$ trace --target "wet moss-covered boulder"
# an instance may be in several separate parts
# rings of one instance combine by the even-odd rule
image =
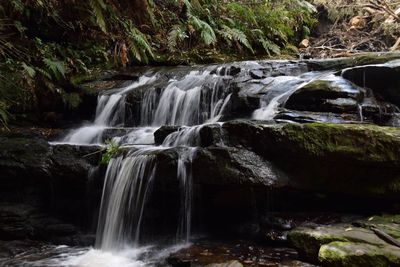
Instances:
[[[400,266],[400,249],[392,246],[378,247],[379,246],[362,243],[342,242],[332,242],[321,247],[318,256],[320,261],[323,266],[342,267],[357,267],[361,266],[366,267],[375,267]]]
[[[298,250],[302,258],[328,267],[361,266],[400,266],[400,248],[392,244],[391,240],[399,240],[399,234],[393,234],[400,231],[400,226],[393,223],[398,222],[398,216],[394,215],[387,215],[385,216],[377,216],[349,222],[329,225],[307,225],[299,227],[289,232],[288,238],[292,246]],[[383,233],[390,238],[385,238],[379,233]]]
[[[254,151],[278,166],[289,176],[289,185],[293,188],[311,190],[321,192],[344,193],[354,195],[389,198],[398,198],[400,189],[400,128],[382,127],[371,125],[314,123],[298,124],[265,125],[251,122],[237,121],[224,124],[223,128],[226,133],[227,142],[234,146],[243,146]]]

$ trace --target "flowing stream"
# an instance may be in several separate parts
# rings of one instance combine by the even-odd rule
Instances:
[[[179,75],[171,76],[163,83],[157,83],[166,73],[145,74],[128,86],[99,94],[95,118],[92,122],[70,132],[61,140],[54,144],[89,145],[103,144],[107,138],[122,146],[124,152],[111,159],[107,168],[102,196],[95,248],[89,249],[68,249],[59,246],[53,250],[67,251],[59,254],[46,262],[38,261],[36,266],[151,266],[173,252],[187,245],[191,241],[193,190],[192,162],[200,145],[200,132],[204,124],[221,122],[227,118],[231,118],[229,112],[238,102],[238,97],[242,94],[250,94],[258,96],[260,105],[247,115],[247,118],[257,120],[271,120],[285,108],[285,103],[292,94],[306,85],[318,79],[332,82],[343,91],[353,92],[354,88],[340,77],[335,76],[332,72],[308,72],[290,69],[285,73],[261,78],[254,83],[254,88],[250,86],[239,89],[230,85],[234,79],[237,84],[254,82],[255,73],[251,74],[252,68],[258,67],[260,63],[244,62],[237,78],[229,66],[212,66],[191,70]],[[176,176],[180,192],[180,209],[175,239],[163,248],[146,244],[142,239],[142,226],[147,203],[155,183],[154,175],[158,168],[157,159],[158,152],[176,147],[178,154]],[[155,146],[154,132],[164,125],[181,126],[179,130],[168,135],[161,146]],[[135,110],[140,116],[132,122],[127,109],[131,94],[140,96],[140,103],[135,102]],[[362,122],[363,116],[361,107],[359,117]]]

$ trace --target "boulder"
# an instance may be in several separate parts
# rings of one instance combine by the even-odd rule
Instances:
[[[342,113],[346,112],[355,113],[358,109],[358,101],[361,101],[363,97],[363,92],[357,88],[345,83],[342,81],[337,81],[317,80],[305,85],[293,93],[286,102],[285,107],[289,109],[304,111],[312,111],[327,112]]]
[[[394,61],[379,65],[374,65],[360,66],[346,69],[342,71],[342,77],[348,80],[361,87],[372,89],[373,93],[385,101],[390,102],[400,107],[400,60],[396,60]]]
[[[400,174],[400,128],[382,127],[371,125],[313,123],[270,125],[241,121],[234,121],[223,124],[227,145],[244,147],[255,152],[271,162],[287,174],[290,186],[299,189],[327,192],[345,193],[353,195],[390,198],[397,198],[399,192]]]
[[[370,227],[372,226],[395,239],[399,239],[399,226],[392,222],[398,220],[398,216],[387,216],[376,216],[350,223],[341,223],[329,225],[302,226],[289,232],[288,237],[291,245],[298,250],[302,258],[306,259],[313,262],[322,264],[323,266],[400,266],[400,248],[392,245],[389,241],[376,234]]]
[[[68,236],[68,244],[77,244],[69,240],[78,233],[78,227],[90,227],[92,217],[95,212],[101,196],[102,184],[91,182],[95,177],[90,175],[99,161],[100,155],[98,147],[92,146],[85,147],[64,145],[51,146],[47,141],[38,137],[28,137],[24,135],[1,135],[0,140],[0,214],[0,239],[23,239],[27,238],[52,240],[56,242]],[[94,198],[97,204],[90,206]]]

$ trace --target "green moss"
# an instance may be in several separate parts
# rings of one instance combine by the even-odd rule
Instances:
[[[400,156],[398,152],[400,148],[400,129],[389,127],[381,127],[373,125],[335,124],[319,123],[312,123],[303,125],[289,124],[276,131],[288,138],[290,142],[296,146],[300,146],[308,156],[318,157],[323,155],[332,154],[347,156],[351,156],[361,161],[379,161],[384,162],[400,160]]]
[[[351,67],[364,65],[375,64],[379,64],[383,63],[400,58],[400,53],[396,52],[391,52],[389,53],[366,53],[362,54],[352,57],[338,59],[334,59],[321,61],[312,61],[308,64],[310,64],[312,69],[319,70],[337,69],[337,70]]]
[[[327,244],[336,241],[348,241],[344,238],[339,236],[326,233],[314,229],[298,228],[296,230],[290,231],[288,235],[288,239],[292,246],[296,248],[304,258],[311,261],[316,262],[318,261],[318,252],[320,248],[323,244]]]
[[[376,267],[399,266],[400,262],[400,251],[397,250],[390,247],[382,248],[372,245],[347,242],[332,242],[321,247],[318,257],[323,266],[335,266],[357,267],[361,266],[366,267]]]

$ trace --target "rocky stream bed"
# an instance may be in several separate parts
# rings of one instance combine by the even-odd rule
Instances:
[[[221,65],[140,69],[121,74],[107,74],[105,78],[83,84],[92,100],[83,104],[98,102],[90,108],[95,116],[91,122],[81,122],[72,129],[53,129],[50,136],[33,127],[0,131],[0,266],[309,266],[400,266],[400,65],[400,54],[370,54],[352,58],[329,60],[235,62]],[[99,164],[104,153],[106,139],[119,146],[108,165]]]

